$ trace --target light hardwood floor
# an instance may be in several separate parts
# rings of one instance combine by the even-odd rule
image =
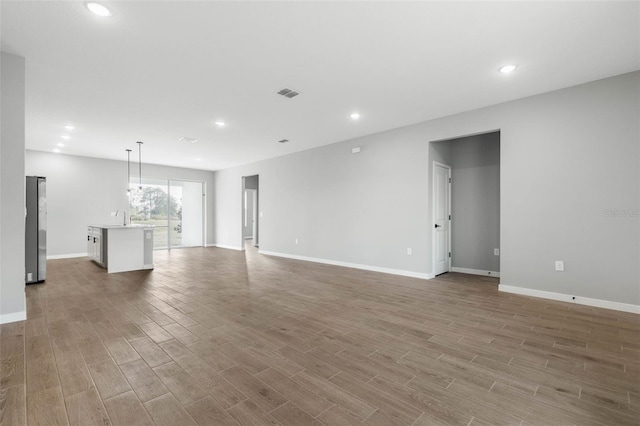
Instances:
[[[156,269],[152,271],[109,274],[85,258],[48,261],[47,283],[27,286],[27,321],[0,325],[0,417],[2,425],[106,424],[123,425],[248,425],[252,424],[401,425],[451,424],[456,425],[638,425],[640,417],[640,316],[631,314],[499,293],[494,279],[451,273],[429,281],[278,258],[214,248],[197,248],[155,253]]]

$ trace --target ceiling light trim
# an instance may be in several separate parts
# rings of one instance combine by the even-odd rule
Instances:
[[[112,14],[110,10],[105,6],[99,3],[95,2],[89,2],[85,3],[85,5],[89,11],[90,11],[94,14],[101,17],[108,17],[112,16]]]
[[[502,66],[501,66],[498,71],[502,74],[509,74],[516,70],[518,67],[517,65],[513,64],[506,64]]]

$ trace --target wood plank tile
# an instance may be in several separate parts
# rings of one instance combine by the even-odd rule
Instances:
[[[341,372],[330,379],[331,382],[337,385],[346,391],[355,395],[359,398],[377,407],[386,413],[389,421],[395,424],[403,423],[404,424],[411,423],[417,419],[422,413],[422,411],[378,389],[373,386],[345,373]]]
[[[200,357],[204,362],[217,371],[221,371],[234,366],[238,365],[238,363],[218,350],[219,345],[207,341],[201,340],[193,344],[187,346],[189,350]]]
[[[451,405],[448,401],[443,401],[430,395],[429,393],[417,391],[407,386],[401,385],[380,376],[372,379],[369,383],[386,393],[393,395],[401,400],[423,412],[423,419],[428,418],[434,423],[457,424],[467,424],[471,421],[472,416],[459,409],[456,405]]]
[[[61,388],[59,386],[36,392],[27,394],[26,398],[27,412],[27,424],[34,425],[69,425]]]
[[[25,386],[23,383],[9,387],[0,386],[0,424],[5,425],[21,425],[26,424],[26,413]]]
[[[278,392],[285,398],[293,403],[313,417],[317,416],[328,408],[333,404],[324,398],[310,391],[305,387],[290,379],[275,369],[268,369],[254,376]]]
[[[108,360],[99,363],[89,364],[88,368],[102,399],[107,399],[127,391],[131,389],[130,385],[122,374],[120,370],[113,360]]]
[[[154,424],[141,403],[138,399],[133,391],[129,391],[103,401],[113,425],[114,426],[150,426]]]
[[[312,425],[320,426],[325,425],[320,421],[315,419],[291,402],[288,402],[277,408],[270,413],[273,417],[277,419],[282,425],[287,426]]]
[[[160,343],[174,339],[174,337],[170,334],[161,326],[153,322],[142,324],[138,327],[145,332],[155,343]]]
[[[103,404],[95,388],[96,387],[92,387],[88,390],[76,393],[65,398],[66,407],[70,425],[86,426],[93,425],[103,425],[111,423]]]
[[[18,385],[25,384],[25,373],[24,354],[16,354],[11,356],[0,358],[0,389],[6,389]]]
[[[362,424],[362,421],[350,412],[341,407],[337,405],[333,405],[318,416],[317,419],[327,425],[331,425],[358,426]]]
[[[277,420],[263,410],[251,400],[247,400],[242,402],[241,402],[230,408],[226,411],[237,421],[237,423],[243,426],[250,426],[277,425],[281,424]]]
[[[158,267],[145,273],[110,274],[83,258],[50,260],[47,283],[27,287],[27,321],[0,325],[0,412],[9,419],[32,409],[26,420],[51,414],[51,422],[66,422],[67,406],[73,422],[109,422],[101,416],[100,400],[114,424],[150,424],[149,408],[158,423],[194,423],[185,405],[201,423],[280,424],[271,411],[283,422],[389,425],[394,424],[531,424],[555,422],[585,425],[634,424],[640,414],[640,317],[633,314],[499,293],[496,279],[453,273],[428,281],[265,256],[250,248],[245,253],[206,247],[154,253]]]
[[[239,349],[232,342],[219,346],[219,351],[244,369],[253,374],[256,374],[269,368],[269,365],[263,362],[259,359],[244,351]]]
[[[152,400],[143,404],[155,424],[159,426],[176,426],[174,425],[186,426],[197,425],[193,419],[171,393],[169,393]]]
[[[80,392],[84,392],[89,390],[94,386],[92,378],[86,365],[83,360],[74,358],[67,361],[59,362],[57,364],[59,376],[65,398]]]
[[[176,398],[183,406],[189,405],[206,397],[207,393],[203,388],[193,381],[192,377],[176,364],[170,363],[156,368],[153,370],[160,378],[165,385]]]
[[[151,368],[170,362],[171,359],[154,341],[147,337],[139,339],[130,342],[131,345]]]
[[[177,340],[172,340],[160,343],[159,345],[168,356],[184,370],[200,366],[206,363],[200,359],[200,358],[190,351],[187,347]]]
[[[221,372],[221,376],[228,381],[243,393],[249,396],[255,403],[268,412],[285,403],[286,399],[276,391],[265,384],[241,368],[239,367],[233,367]]]
[[[144,361],[140,360],[118,366],[141,402],[145,402],[156,398],[169,392],[169,389],[164,385],[162,381]]]
[[[309,355],[298,351],[288,346],[286,346],[276,351],[292,362],[305,368],[324,378],[328,378],[339,372],[340,370],[334,366],[330,365],[314,356]]]
[[[246,400],[248,397],[225,379],[217,372],[212,368],[207,365],[203,365],[195,368],[186,370],[186,371],[200,387],[204,389],[215,399],[219,406],[227,409],[236,405],[240,402]]]
[[[356,418],[361,421],[370,416],[376,409],[376,407],[356,397],[352,394],[345,391],[337,385],[310,372],[305,370],[292,376],[291,380],[301,384],[326,399],[330,402],[339,406],[348,412],[351,416]]]
[[[186,410],[196,422],[198,424],[204,426],[211,425],[238,426],[238,422],[220,406],[217,403],[212,397],[208,396],[185,407]]]
[[[48,353],[44,354],[41,354],[34,358],[27,359],[26,372],[26,376],[27,394],[41,391],[47,389],[55,388],[60,386],[57,368],[55,359],[52,353]]]

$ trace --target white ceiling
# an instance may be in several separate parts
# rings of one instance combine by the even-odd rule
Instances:
[[[125,148],[134,149],[132,159],[137,159],[136,140],[144,141],[143,162],[215,170],[260,160],[602,78],[640,69],[640,2],[506,2],[338,2],[102,1],[114,15],[104,19],[91,14],[81,2],[4,1],[0,1],[2,50],[26,57],[26,148],[51,152],[62,141],[62,153],[126,160]],[[302,93],[291,100],[275,94],[286,86]],[[496,71],[504,63],[516,63],[520,67],[509,76]],[[183,136],[199,139],[195,144],[177,142]],[[220,129],[212,122],[223,119],[229,125]],[[362,114],[357,122],[348,117],[354,110]],[[75,124],[76,130],[65,132],[64,124]],[[284,138],[291,140],[286,145],[276,142]]]

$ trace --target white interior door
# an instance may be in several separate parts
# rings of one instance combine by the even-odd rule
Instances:
[[[434,161],[433,172],[433,258],[433,266],[434,276],[450,271],[450,256],[450,187],[451,167]]]
[[[259,245],[258,240],[258,198],[258,191],[253,189],[252,194],[252,217],[253,223],[252,221],[253,244],[256,248]]]

